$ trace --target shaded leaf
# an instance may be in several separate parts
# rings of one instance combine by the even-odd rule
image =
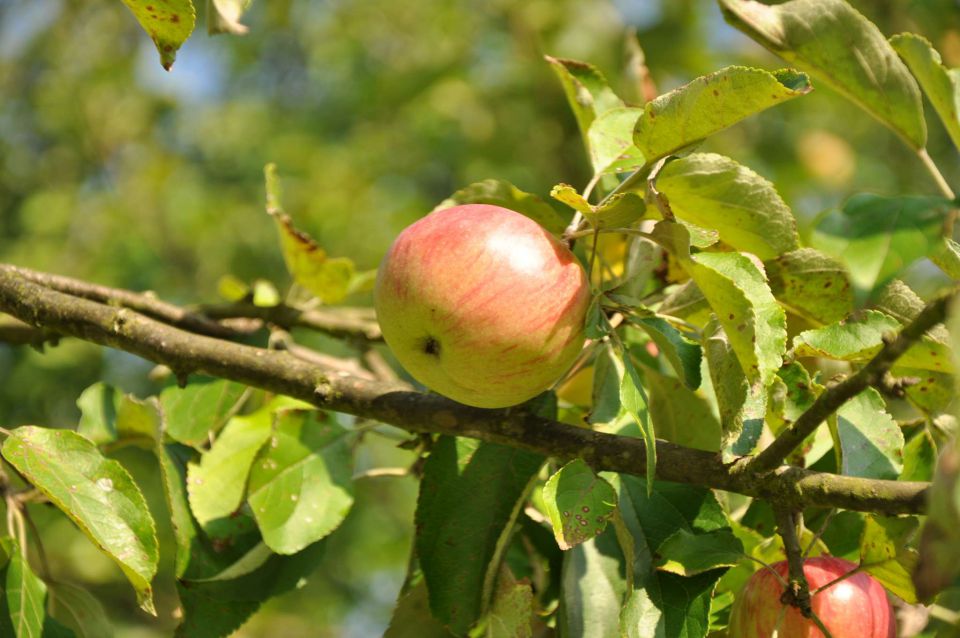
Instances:
[[[743,428],[747,402],[751,392],[751,386],[719,322],[713,319],[704,330],[704,352],[707,362],[712,386],[717,403],[723,441],[728,442],[737,437]]]
[[[78,638],[111,638],[116,634],[102,605],[90,592],[74,584],[57,582],[52,582],[48,585],[49,593],[48,610],[51,616],[59,621],[75,633]]]
[[[47,586],[32,570],[19,546],[14,544],[13,551],[6,569],[5,595],[15,638],[41,638],[46,615],[45,604],[47,596]]]
[[[646,369],[644,374],[649,390],[649,415],[658,437],[687,447],[714,452],[721,448],[721,427],[705,399],[689,389],[678,379],[661,375],[654,370]]]
[[[874,515],[867,515],[861,541],[860,565],[863,570],[869,573],[891,592],[910,604],[919,602],[910,577],[917,560],[917,552],[907,547],[907,542],[916,532],[918,525],[916,518],[910,517],[899,518]]]
[[[960,244],[947,237],[943,237],[941,243],[928,257],[949,276],[954,279],[960,279]]]
[[[551,205],[536,195],[524,192],[505,180],[487,179],[462,188],[438,205],[434,210],[439,210],[462,204],[486,204],[500,206],[520,213],[532,219],[554,235],[562,235],[572,215],[559,212]]]
[[[886,412],[883,400],[876,390],[869,388],[842,406],[837,412],[837,428],[842,450],[842,473],[847,475],[879,479],[896,479],[902,470],[903,447],[904,443],[902,431],[890,415]]]
[[[491,595],[493,582],[507,536],[519,510],[518,504],[525,498],[532,480],[543,463],[543,457],[529,452],[469,439],[444,436],[437,442],[425,464],[416,514],[416,549],[426,581],[432,612],[456,634],[466,633],[481,616],[485,597]]]
[[[626,582],[622,564],[624,560],[613,528],[608,528],[604,533],[564,553],[561,586],[561,602],[558,614],[558,624],[560,635],[572,638],[603,638],[619,636],[619,618],[623,596],[626,592]]]
[[[703,139],[732,125],[749,116],[810,91],[811,87],[805,75],[789,70],[783,70],[772,73],[760,69],[732,66],[701,77],[681,87],[656,98],[645,105],[643,116],[637,121],[633,142],[650,163]]]
[[[590,64],[574,60],[545,56],[546,61],[550,64],[560,81],[585,141],[591,125],[598,116],[612,109],[624,107],[622,100],[612,91],[602,73]]]
[[[519,581],[515,580],[509,570],[505,566],[501,571],[491,610],[487,619],[486,638],[530,638],[532,634],[531,620],[534,614],[534,595],[530,583],[525,580]]]
[[[937,455],[937,449],[932,437],[925,427],[904,446],[903,461],[903,469],[898,480],[907,481],[931,481],[933,478]]]
[[[165,433],[175,441],[195,447],[208,444],[210,433],[219,431],[223,427],[228,416],[235,412],[242,397],[246,386],[226,380],[217,380],[206,383],[191,383],[183,388],[172,386],[164,389],[159,397],[166,419]]]
[[[136,590],[140,606],[149,613],[154,614],[151,583],[157,569],[158,547],[154,522],[141,492],[125,469],[117,461],[106,459],[93,443],[76,433],[68,430],[51,430],[25,425],[16,429],[4,443],[2,449],[3,457],[60,509],[103,551],[118,564]]]
[[[406,592],[402,592],[396,604],[388,627],[382,638],[453,638],[454,634],[450,633],[431,613],[425,579],[421,579]]]
[[[728,529],[715,530],[699,535],[682,528],[662,542],[657,551],[663,558],[658,562],[657,569],[684,576],[691,576],[721,567],[730,567],[735,565],[742,559],[744,550],[742,542]]]
[[[677,375],[685,382],[686,386],[692,390],[697,389],[701,383],[701,370],[702,350],[699,344],[683,335],[680,331],[667,321],[658,317],[643,317],[635,319],[632,323],[644,329],[657,346],[660,353],[666,356]]]
[[[901,197],[889,198],[871,194],[859,194],[848,199],[841,210],[830,211],[819,220],[811,235],[811,244],[844,263],[861,298],[887,283],[913,262],[932,253],[940,243],[943,220],[949,209],[948,201],[935,197]]]
[[[908,70],[876,26],[843,0],[795,0],[777,5],[765,5],[752,0],[719,0],[724,16],[729,23],[774,53],[850,99],[900,135],[916,150],[926,145],[926,130],[919,88]]]
[[[306,411],[280,411],[267,445],[263,446],[250,471],[248,500],[266,545],[279,554],[293,554],[327,535],[343,521],[353,502],[352,467],[352,453],[345,439],[346,431],[325,414],[314,410]]]
[[[565,465],[548,479],[543,489],[543,500],[559,547],[563,550],[567,550],[601,533],[605,528],[616,507],[616,492],[608,482],[595,474],[591,468],[581,459],[577,459]]]
[[[889,42],[906,64],[929,99],[956,147],[960,148],[960,89],[960,72],[955,69],[948,69],[943,66],[940,54],[935,50],[930,42],[921,36],[911,33],[903,33],[892,37]]]
[[[721,240],[737,250],[753,253],[762,259],[770,259],[796,249],[798,240],[795,220],[790,209],[777,192],[774,185],[748,168],[722,155],[696,153],[667,163],[657,177],[657,189],[668,197],[671,209],[677,218],[718,232]]]
[[[160,430],[159,423],[160,416],[156,405],[153,400],[142,401],[129,394],[124,394],[100,381],[85,389],[76,402],[82,414],[76,431],[98,445],[121,440],[152,444]]]
[[[124,4],[130,9],[142,27],[152,39],[160,55],[161,66],[169,72],[175,60],[177,51],[192,33],[195,25],[196,15],[192,0],[165,0],[161,2],[154,0],[123,0]]]
[[[782,255],[776,259],[764,263],[773,295],[789,311],[800,316],[817,325],[827,324],[839,321],[847,317],[853,309],[853,294],[850,281],[844,266],[837,260],[813,248],[802,248]]]
[[[623,353],[622,358],[622,367],[620,383],[620,402],[624,410],[629,413],[640,430],[645,446],[647,480],[652,482],[655,475],[656,461],[656,444],[654,426],[649,420],[648,407],[648,400],[639,374],[632,362],[629,353]]]
[[[954,438],[945,448],[938,461],[933,482],[929,491],[927,517],[918,547],[919,557],[912,573],[912,578],[918,598],[923,601],[929,601],[939,592],[951,584],[960,573],[960,439]]]

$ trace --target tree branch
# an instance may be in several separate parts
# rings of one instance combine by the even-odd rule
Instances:
[[[187,332],[129,309],[110,306],[46,288],[21,275],[16,268],[0,265],[0,309],[30,324],[129,352],[169,367],[180,376],[198,371],[307,401],[320,408],[343,412],[389,424],[413,432],[462,436],[539,452],[562,460],[581,458],[595,468],[644,476],[646,455],[642,440],[593,431],[537,417],[520,407],[501,410],[488,410],[464,406],[436,395],[410,391],[405,384],[365,379],[307,362],[283,351],[273,351]],[[658,440],[658,479],[699,485],[765,498],[780,506],[794,510],[809,506],[834,507],[887,514],[921,513],[924,509],[928,483],[873,480],[822,473],[787,466],[759,475],[722,461],[719,455]]]
[[[283,304],[271,307],[260,307],[250,303],[241,302],[227,305],[200,305],[199,310],[203,315],[212,319],[251,318],[271,323],[287,329],[295,327],[302,327],[326,333],[336,337],[357,338],[367,341],[382,341],[382,334],[373,309],[358,307],[354,308],[344,307],[303,310]]]
[[[894,338],[886,341],[880,352],[855,374],[842,382],[827,389],[791,426],[786,429],[765,449],[746,463],[746,472],[751,473],[762,473],[777,467],[795,449],[825,420],[839,409],[844,403],[869,387],[882,383],[886,373],[899,358],[929,330],[945,320],[947,308],[954,296],[952,292],[933,300]]]

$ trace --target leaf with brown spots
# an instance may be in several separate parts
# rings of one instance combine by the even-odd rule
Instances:
[[[596,536],[605,529],[616,508],[617,498],[616,491],[606,480],[599,476],[581,459],[576,459],[563,467],[548,479],[543,489],[544,503],[560,549],[567,550]]]
[[[129,8],[145,31],[150,35],[160,55],[161,64],[165,70],[170,70],[176,58],[176,53],[193,31],[196,19],[196,12],[191,0],[123,0],[124,4]]]

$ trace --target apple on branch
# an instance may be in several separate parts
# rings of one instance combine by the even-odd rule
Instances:
[[[583,268],[568,248],[533,220],[517,212],[493,205],[468,204],[436,211],[409,226],[395,240],[379,269],[374,295],[377,314],[385,340],[400,363],[418,382],[449,398],[475,407],[498,408],[522,403],[549,388],[572,364],[584,346],[584,321],[591,293]]]
[[[804,561],[803,571],[810,588],[812,610],[834,638],[894,638],[896,630],[893,610],[882,585],[865,572],[857,572],[842,580],[836,580],[857,568],[854,563],[837,557],[821,556]],[[785,590],[781,582],[788,578],[789,564],[784,560],[754,573],[735,602],[730,619],[729,638],[768,638],[775,635],[779,638],[821,638],[823,634],[812,620],[804,617],[799,609],[780,600]]]

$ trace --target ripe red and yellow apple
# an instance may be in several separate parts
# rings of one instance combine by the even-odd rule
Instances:
[[[476,407],[495,408],[516,405],[548,389],[570,366],[582,349],[585,340],[583,326],[591,292],[582,267],[569,249],[533,220],[514,211],[493,205],[467,204],[436,211],[409,226],[395,240],[379,269],[374,295],[377,315],[387,344],[403,367],[421,384],[456,401]]]
[[[811,601],[812,610],[835,638],[895,638],[895,621],[893,611],[884,589],[878,582],[866,573],[859,572],[813,595]],[[782,604],[783,586],[777,576],[768,569],[760,568],[748,581],[733,607],[728,631],[730,638],[767,638],[773,636],[775,630],[778,638],[821,638],[823,634],[811,619],[805,618],[797,607]],[[806,560],[803,568],[811,593],[856,568],[855,564],[840,558],[823,556]],[[782,579],[786,580],[789,568],[785,561],[770,566]]]

